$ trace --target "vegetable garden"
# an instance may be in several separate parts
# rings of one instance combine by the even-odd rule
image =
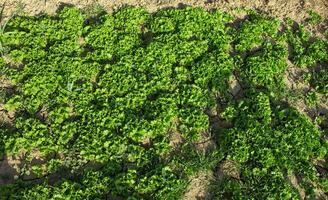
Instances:
[[[56,16],[39,15],[34,17],[14,16],[0,27],[0,166],[14,160],[18,163],[12,166],[18,174],[14,175],[0,173],[0,199],[179,199],[183,197],[194,175],[205,170],[215,172],[205,192],[207,199],[313,199],[328,198],[328,129],[328,35],[315,35],[310,28],[328,22],[314,12],[309,12],[309,19],[301,25],[289,19],[281,21],[253,10],[236,9],[235,13],[244,13],[243,18],[237,18],[235,14],[193,7],[163,9],[151,14],[142,8],[125,6],[112,13],[101,12],[91,16],[75,7],[62,7]],[[229,162],[235,170],[235,175],[222,170],[223,164]],[[298,106],[301,101],[304,109]]]

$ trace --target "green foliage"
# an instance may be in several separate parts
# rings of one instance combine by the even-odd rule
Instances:
[[[141,8],[126,6],[110,14],[100,12],[91,17],[75,8],[65,7],[54,17],[43,15],[36,17],[26,17],[18,16],[11,19],[1,35],[0,42],[7,48],[0,60],[0,81],[4,78],[14,86],[14,91],[8,91],[0,85],[1,106],[5,114],[14,113],[15,117],[8,127],[0,124],[0,155],[25,155],[26,164],[14,183],[1,187],[1,195],[10,199],[102,199],[110,197],[120,197],[126,199],[179,199],[188,183],[188,177],[203,169],[214,169],[222,159],[235,160],[244,178],[238,181],[228,177],[215,188],[219,198],[227,195],[235,199],[298,199],[296,191],[285,178],[292,173],[300,175],[307,189],[313,190],[313,182],[326,189],[327,183],[317,176],[312,161],[326,156],[326,149],[321,140],[321,131],[307,118],[294,109],[283,105],[279,98],[284,94],[284,77],[287,66],[286,61],[289,57],[302,68],[327,61],[327,41],[319,39],[313,40],[301,25],[296,31],[289,25],[285,33],[278,33],[279,21],[250,11],[249,17],[241,21],[237,27],[232,27],[235,19],[229,14],[218,11],[206,11],[200,8],[164,9],[152,14]],[[310,77],[309,81],[319,93],[327,93],[327,73],[324,69]],[[229,122],[233,128],[215,128],[216,124],[206,111],[220,106],[226,108],[216,117]],[[197,145],[205,134],[216,135],[218,150],[200,149]],[[234,76],[240,83],[245,97],[238,101],[232,99],[229,80]],[[22,180],[28,174],[34,175],[41,181],[27,183]],[[33,154],[37,151],[44,162],[32,165]],[[172,144],[172,133],[182,138],[177,144]],[[287,42],[292,48],[292,55],[288,55]],[[309,95],[309,102],[313,103],[313,94]],[[217,105],[219,100],[225,105]]]
[[[311,91],[306,94],[305,102],[308,106],[312,107],[317,105],[316,104],[318,100],[317,94],[315,92]]]
[[[327,95],[328,95],[328,74],[327,69],[321,69],[321,70],[313,72],[313,75],[311,77],[310,84],[315,88],[317,92]]]
[[[232,74],[233,63],[228,51],[231,38],[224,24],[231,18],[220,12],[209,13],[201,9],[165,10],[152,16],[142,8],[125,7],[114,13],[101,16],[96,24],[87,23],[84,15],[78,9],[65,7],[55,19],[45,16],[31,18],[17,17],[8,22],[8,31],[4,33],[4,40],[11,48],[7,56],[14,61],[23,63],[23,69],[13,69],[9,66],[1,66],[7,71],[12,71],[6,74],[20,89],[5,99],[5,109],[19,113],[14,122],[14,131],[4,132],[4,142],[7,153],[18,154],[23,150],[30,153],[37,149],[44,158],[56,154],[61,155],[65,160],[51,159],[43,165],[32,166],[31,171],[40,176],[44,173],[60,173],[67,171],[74,177],[81,177],[81,180],[69,179],[60,181],[54,185],[48,184],[26,186],[25,190],[17,193],[17,198],[34,198],[39,192],[40,198],[100,198],[107,193],[123,197],[146,198],[163,198],[181,193],[186,184],[186,174],[191,169],[183,167],[181,158],[174,158],[173,150],[167,135],[172,126],[190,143],[199,140],[199,133],[209,130],[209,120],[204,110],[215,103],[214,94],[226,91],[228,77]],[[102,165],[102,169],[92,178],[84,167],[86,161]],[[204,54],[212,54],[211,60],[201,59]],[[207,73],[202,73],[207,66],[213,68]],[[217,48],[216,53],[208,52],[211,48]],[[167,163],[172,163],[175,167],[171,169]],[[166,28],[165,23],[171,23],[170,28]],[[90,182],[90,186],[85,184],[84,180]],[[206,34],[211,30],[216,30],[211,34]],[[165,17],[173,22],[164,21]]]
[[[317,38],[310,38],[310,34],[303,25],[299,25],[295,28],[292,27],[292,24],[288,24],[286,32],[289,44],[292,48],[292,61],[298,66],[303,68],[312,66],[318,63],[326,62],[328,59],[328,42],[325,40]]]
[[[242,52],[249,51],[257,47],[260,47],[262,43],[263,42],[270,39],[270,38],[274,38],[277,37],[279,23],[278,21],[256,13],[251,13],[248,17],[250,18],[248,19],[241,24],[240,30],[238,30],[235,48],[238,52]]]
[[[307,12],[309,16],[309,18],[307,19],[309,23],[314,25],[317,24],[322,23],[324,20],[322,16],[316,12],[312,10],[310,10]]]
[[[221,150],[227,152],[227,158],[236,162],[240,166],[240,172],[243,178],[238,183],[232,179],[220,184],[221,189],[219,195],[230,195],[232,199],[246,198],[249,199],[298,199],[296,191],[286,180],[286,176],[296,173],[306,183],[314,182],[319,180],[316,170],[311,162],[315,158],[322,158],[326,155],[327,150],[323,143],[320,142],[320,133],[307,117],[300,114],[293,108],[278,106],[271,102],[268,96],[262,93],[252,95],[236,104],[234,117],[231,119],[235,127],[227,131],[221,136],[222,146]],[[310,184],[310,189],[315,187]]]
[[[243,72],[242,76],[246,82],[250,87],[266,87],[273,90],[281,85],[284,73],[287,67],[286,61],[287,55],[287,50],[280,45],[274,45],[270,43],[265,43],[262,47],[262,51],[254,55],[252,55],[246,58],[239,70]]]

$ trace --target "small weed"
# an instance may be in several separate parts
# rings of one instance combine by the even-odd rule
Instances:
[[[307,18],[308,23],[313,24],[311,25],[316,25],[322,23],[324,20],[322,16],[316,12],[312,10],[311,10],[307,11],[307,12],[309,16],[308,20]]]

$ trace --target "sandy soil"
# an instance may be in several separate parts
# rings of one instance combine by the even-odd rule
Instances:
[[[208,188],[212,180],[213,181],[214,180],[214,176],[212,171],[206,170],[208,171],[201,171],[191,178],[191,181],[186,189],[185,193],[182,198],[182,200],[199,200],[197,199],[204,200],[209,200],[211,199],[211,195],[207,193]]]
[[[281,19],[286,17],[290,17],[296,21],[300,22],[307,17],[307,10],[314,10],[326,18],[328,17],[328,0],[250,0],[176,0],[0,0],[0,5],[5,5],[4,14],[3,12],[4,17],[8,17],[17,10],[21,10],[28,15],[35,15],[44,12],[51,15],[55,14],[57,9],[62,3],[75,5],[80,8],[90,8],[90,6],[100,5],[109,12],[111,12],[116,9],[125,4],[138,6],[142,6],[151,12],[154,12],[159,9],[166,7],[177,7],[183,5],[199,6],[207,9],[211,9],[215,8],[228,11],[238,7],[253,8],[277,17]]]

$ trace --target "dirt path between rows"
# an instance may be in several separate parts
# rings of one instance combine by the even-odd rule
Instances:
[[[220,9],[226,11],[228,11],[238,7],[251,8],[257,9],[270,15],[282,19],[286,17],[290,17],[297,22],[304,20],[307,16],[307,10],[314,10],[326,18],[328,17],[328,0],[0,0],[0,5],[6,4],[3,15],[8,18],[11,14],[18,10],[22,11],[28,15],[36,15],[43,12],[51,15],[55,14],[57,9],[62,3],[75,5],[80,8],[90,8],[90,6],[100,5],[109,12],[111,12],[116,9],[125,4],[144,7],[151,12],[154,12],[159,9],[166,7],[177,7],[182,5],[199,6],[208,9]]]

